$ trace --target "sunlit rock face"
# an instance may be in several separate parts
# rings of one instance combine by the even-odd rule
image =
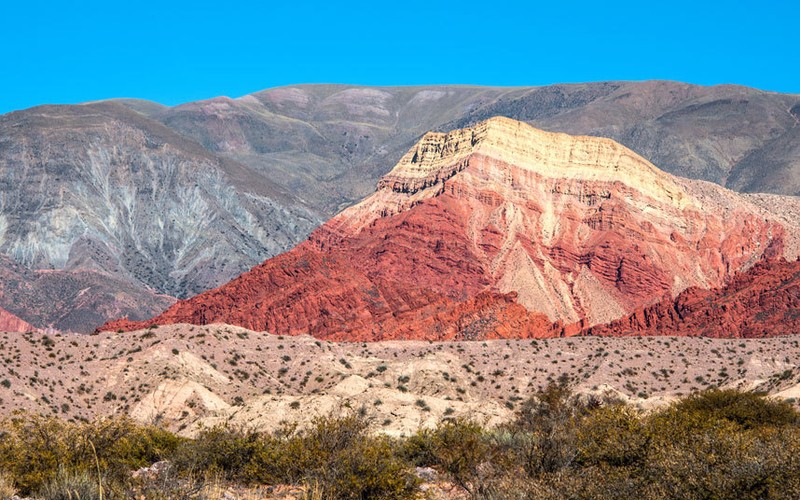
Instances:
[[[583,333],[592,335],[615,336],[638,335],[657,335],[753,338],[792,335],[800,332],[800,261],[787,261],[779,258],[763,260],[747,270],[737,274],[724,286],[712,289],[689,288],[673,299],[669,298],[647,307],[640,308],[628,316],[607,324],[586,329]]]
[[[499,117],[447,133],[427,133],[378,184],[376,193],[330,220],[294,250],[267,261],[224,286],[179,303],[147,323],[230,323],[256,330],[347,340],[477,338],[549,336],[577,332],[576,328],[610,321],[692,286],[706,288],[720,286],[737,271],[748,268],[762,258],[797,254],[797,229],[784,214],[782,197],[775,197],[771,212],[746,198],[709,183],[681,180],[663,172],[630,150],[609,139],[544,132],[521,122]],[[121,321],[107,324],[104,329],[141,327],[143,323]]]

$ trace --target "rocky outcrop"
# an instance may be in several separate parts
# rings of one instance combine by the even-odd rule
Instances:
[[[628,316],[605,325],[600,325],[584,330],[582,334],[606,336],[649,335],[699,336],[729,338],[746,338],[780,336],[800,333],[800,261],[789,262],[783,259],[765,259],[747,270],[736,274],[725,286],[712,289],[689,288],[674,298],[668,297],[654,305],[638,309]]]
[[[5,310],[0,307],[0,332],[10,332],[21,333],[35,331],[36,328]]]
[[[670,176],[618,143],[602,138],[549,133],[507,118],[493,118],[468,129],[427,134],[379,184],[376,193],[326,223],[294,250],[267,261],[224,286],[179,303],[147,323],[226,323],[283,334],[307,333],[324,339],[373,340],[404,338],[438,339],[549,336],[573,332],[560,325],[578,323],[589,326],[610,321],[690,287],[714,288],[762,258],[796,254],[798,229],[786,221],[720,187],[683,181]],[[105,325],[102,329],[135,329],[146,324],[119,320]]]

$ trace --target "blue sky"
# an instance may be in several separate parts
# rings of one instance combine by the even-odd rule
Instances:
[[[136,97],[172,104],[221,95],[237,96],[270,87],[298,83],[348,83],[386,85],[433,84],[534,85],[605,80],[669,79],[702,84],[734,83],[781,92],[800,93],[800,1],[745,2],[741,1],[589,2],[505,2],[497,0],[478,2],[393,1],[357,2],[190,2],[150,1],[130,2],[5,0],[0,16],[0,113],[46,103],[72,103],[115,97]]]

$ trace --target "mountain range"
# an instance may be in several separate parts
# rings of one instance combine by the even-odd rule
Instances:
[[[380,180],[380,191],[393,192],[385,175],[425,133],[471,128],[495,116],[505,116],[546,130],[612,138],[668,173],[713,182],[738,191],[800,195],[800,96],[775,94],[736,86],[703,87],[658,81],[650,82],[609,82],[529,88],[296,86],[273,89],[236,99],[218,98],[172,107],[128,99],[69,106],[43,106],[0,116],[0,254],[0,307],[35,327],[88,332],[108,319],[124,316],[142,321],[175,302],[221,285],[255,265],[300,243],[322,222],[370,194]],[[528,326],[560,321],[567,324],[586,317],[591,325],[651,304],[652,293],[668,291],[673,295],[686,286],[714,287],[764,253],[751,248],[729,261],[715,262],[703,277],[678,268],[679,284],[667,282],[675,276],[656,276],[648,286],[647,301],[632,301],[622,292],[607,305],[588,305],[570,293],[541,309],[543,317],[518,319]],[[791,217],[773,213],[767,226],[755,221],[774,209],[776,197],[750,196],[734,203],[752,217],[758,245],[771,244],[773,228],[784,227]],[[722,224],[719,235],[739,229],[716,211],[736,197],[705,184],[668,180],[714,209],[702,214]],[[533,292],[517,291],[518,297],[474,295],[483,306],[516,317]],[[305,247],[339,239],[320,230]],[[619,267],[622,274],[636,271],[630,258]],[[467,296],[484,284],[479,278],[465,288]],[[696,194],[706,190],[713,202]],[[617,223],[613,216],[597,224]],[[576,193],[558,192],[565,200]]]
[[[379,183],[374,194],[331,219],[293,250],[268,260],[225,285],[176,304],[162,314],[145,322],[117,321],[104,325],[103,330],[137,330],[152,324],[231,324],[254,330],[343,341],[406,340],[477,340],[565,335],[620,318],[665,297],[672,298],[690,287],[705,289],[724,286],[738,272],[746,272],[758,262],[786,263],[800,255],[799,198],[783,196],[753,196],[737,193],[707,182],[683,179],[665,173],[634,152],[611,139],[546,132],[510,118],[494,117],[467,128],[426,134]],[[788,315],[798,314],[796,286],[781,293],[777,302]]]

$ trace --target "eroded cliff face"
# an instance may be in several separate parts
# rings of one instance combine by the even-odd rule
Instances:
[[[747,270],[737,274],[724,286],[712,289],[689,288],[673,299],[667,298],[651,306],[638,309],[627,317],[609,323],[586,329],[583,334],[610,336],[641,335],[663,335],[754,338],[796,334],[800,332],[800,261],[789,262],[783,259],[765,259]]]
[[[7,332],[21,333],[35,331],[36,328],[5,310],[0,307],[0,331]]]
[[[663,172],[628,149],[608,139],[548,133],[507,118],[493,118],[470,128],[424,136],[379,183],[375,194],[326,223],[294,250],[264,263],[223,287],[180,302],[152,321],[159,323],[231,323],[257,330],[351,340],[473,338],[548,336],[574,332],[574,328],[561,326],[578,322],[585,326],[610,321],[692,286],[707,288],[722,285],[727,278],[764,257],[795,253],[797,228],[740,197],[718,187],[679,180]],[[105,325],[105,329],[142,327],[125,321]]]
[[[446,213],[466,212],[459,223],[464,229],[463,237],[493,286],[503,292],[516,292],[520,303],[532,311],[542,312],[554,321],[572,322],[583,320],[591,324],[609,321],[666,294],[673,296],[688,286],[711,287],[722,283],[732,272],[750,266],[765,253],[797,255],[796,228],[783,221],[738,195],[709,184],[677,179],[663,172],[633,152],[610,140],[544,132],[511,119],[495,118],[470,128],[444,134],[428,133],[379,184],[376,194],[331,220],[311,237],[319,243],[333,245],[367,229],[377,220],[434,202]],[[421,222],[419,232],[438,232],[434,216],[429,223]]]

